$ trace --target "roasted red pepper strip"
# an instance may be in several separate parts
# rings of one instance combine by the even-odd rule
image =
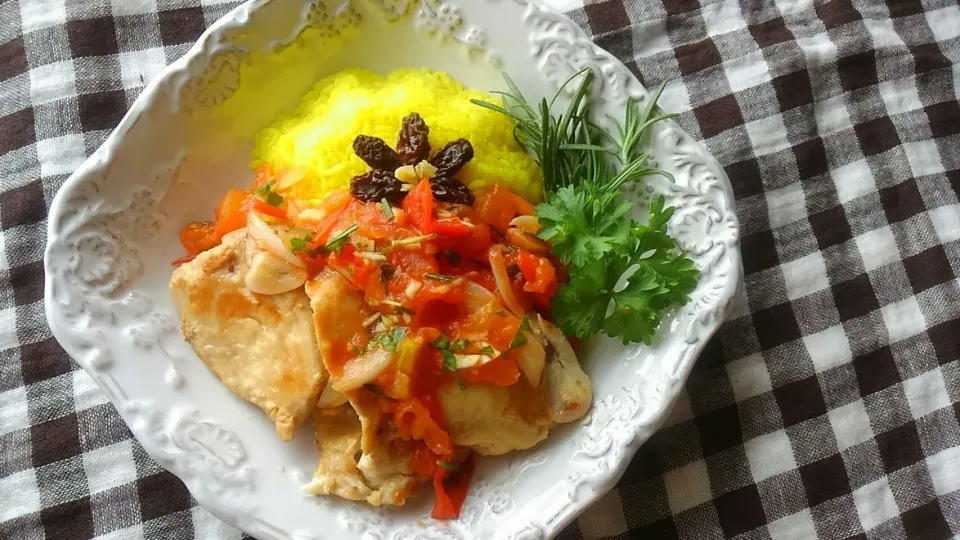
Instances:
[[[402,207],[407,217],[414,226],[423,234],[429,234],[434,232],[434,200],[429,180],[423,180],[409,192],[403,202]]]
[[[469,236],[471,233],[471,228],[458,218],[452,218],[445,220],[438,220],[433,223],[433,232],[442,237],[446,237],[457,238]]]
[[[433,483],[436,494],[437,500],[431,515],[435,519],[456,519],[459,515],[466,497],[475,468],[474,453],[470,453],[464,461],[460,463],[458,469],[452,470],[439,466],[434,474]]]
[[[411,468],[415,474],[424,477],[433,477],[438,467],[437,462],[440,458],[429,449],[425,443],[420,443],[416,448],[411,458]]]
[[[546,292],[552,288],[557,282],[556,270],[548,259],[533,254],[524,250],[520,250],[518,254],[518,265],[522,275],[526,282],[523,287],[524,291],[542,293]]]
[[[360,289],[365,289],[371,276],[379,270],[379,266],[375,264],[367,262],[366,260],[354,257],[352,279],[353,283]]]
[[[245,205],[249,197],[248,192],[243,190],[231,189],[224,196],[215,212],[215,235],[218,240],[228,233],[246,226],[247,220],[247,209]]]
[[[509,386],[514,384],[519,380],[520,372],[515,360],[506,356],[500,356],[483,365],[469,368],[458,371],[459,374],[465,382],[473,384],[491,384],[501,386]]]
[[[255,210],[263,214],[283,220],[287,220],[287,214],[281,209],[256,198],[251,197],[248,201],[247,208]]]
[[[437,455],[449,457],[453,455],[453,445],[449,435],[442,427],[442,410],[440,417],[430,409],[435,408],[433,400],[426,399],[430,396],[424,396],[424,402],[417,398],[411,398],[382,403],[384,411],[392,412],[398,435],[405,440],[417,439],[425,442],[429,449]]]
[[[189,255],[182,257],[175,260],[172,263],[173,266],[180,266],[189,262],[195,259],[197,255]]]

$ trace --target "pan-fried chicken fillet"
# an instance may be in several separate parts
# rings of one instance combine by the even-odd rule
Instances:
[[[173,302],[182,319],[182,332],[203,362],[236,394],[264,410],[276,425],[277,433],[282,440],[291,440],[295,430],[313,411],[327,378],[320,356],[314,331],[309,301],[302,287],[278,294],[268,295],[253,293],[245,286],[248,256],[246,250],[258,249],[248,243],[245,228],[225,236],[220,245],[199,255],[192,261],[175,270],[169,284]]]
[[[352,500],[364,500],[376,506],[383,504],[401,505],[416,491],[419,481],[410,470],[410,461],[414,445],[396,437],[392,424],[383,419],[377,396],[368,390],[362,388],[346,392],[349,403],[319,411],[315,425],[317,444],[322,456],[312,482],[303,488],[310,494],[332,494]],[[314,315],[313,321],[320,348],[325,358],[332,358],[343,353],[344,349],[359,336],[369,332],[361,323],[371,313],[360,292],[345,278],[336,272],[327,270],[306,285]]]
[[[411,471],[410,463],[414,445],[398,438],[389,423],[383,418],[375,395],[365,389],[348,392],[350,403],[318,411],[315,416],[316,443],[320,453],[318,468],[311,482],[302,488],[304,492],[316,495],[332,494],[351,500],[365,501],[372,505],[404,505],[408,497],[417,493],[420,481]]]
[[[522,376],[517,383],[508,387],[485,384],[467,385],[462,391],[456,384],[443,386],[438,391],[437,397],[443,408],[448,431],[455,445],[468,446],[481,455],[500,455],[511,451],[530,448],[546,438],[552,420],[544,386],[532,387]]]
[[[567,423],[581,418],[586,414],[592,400],[592,388],[590,379],[583,370],[571,345],[559,328],[537,314],[535,322],[531,320],[533,331],[544,344],[547,351],[547,359],[542,384],[547,390],[553,421],[557,423]]]
[[[456,446],[468,447],[482,455],[500,455],[511,451],[531,448],[546,438],[551,427],[580,418],[587,412],[591,399],[590,383],[567,340],[554,325],[538,317],[530,319],[531,329],[529,337],[546,357],[542,373],[536,385],[523,376],[513,385],[468,384],[462,389],[455,383],[438,388],[437,398],[443,410],[446,428]],[[393,436],[393,425],[382,417],[378,399],[370,390],[361,388],[345,392],[349,403],[328,409],[318,418],[316,431],[321,460],[313,481],[303,489],[312,494],[333,494],[353,500],[365,500],[373,504],[401,504],[419,483],[410,470],[411,445]],[[346,353],[346,347],[370,333],[362,324],[372,312],[361,294],[348,279],[328,268],[304,287],[310,297],[318,340],[326,360]]]
[[[566,423],[584,417],[592,398],[590,381],[581,368],[574,352],[565,336],[552,324],[538,316],[530,320],[533,334],[546,348],[546,364],[539,384],[533,388],[524,376],[514,385],[507,387],[488,385],[468,385],[463,391],[455,385],[448,385],[439,389],[438,398],[443,408],[448,429],[455,444],[470,447],[480,455],[499,455],[512,451],[530,448],[546,438],[549,428],[558,423]]]
[[[327,269],[305,284],[305,290],[310,300],[310,305],[313,311],[313,322],[320,349],[325,362],[347,354],[347,350],[351,343],[355,343],[359,336],[369,335],[368,329],[363,326],[363,322],[372,312],[364,300],[362,293],[358,290],[345,278],[335,271]]]

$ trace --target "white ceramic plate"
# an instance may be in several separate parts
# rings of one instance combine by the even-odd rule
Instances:
[[[176,232],[188,221],[206,218],[225,188],[250,185],[252,174],[248,166],[253,134],[281,112],[290,110],[319,77],[352,66],[384,72],[400,67],[426,66],[447,71],[471,88],[502,89],[501,69],[509,73],[529,98],[553,95],[559,83],[586,66],[595,70],[598,113],[620,115],[628,95],[644,103],[648,93],[620,62],[591,43],[569,19],[537,2],[522,0],[301,0],[253,0],[215,23],[189,52],[150,84],[105,144],[79,168],[58,193],[51,209],[45,265],[47,314],[56,339],[103,389],[150,455],[183,480],[196,499],[217,516],[259,538],[340,539],[361,537],[383,539],[446,538],[548,538],[615,484],[639,445],[656,431],[706,341],[717,328],[742,276],[732,192],[723,171],[698,143],[670,122],[658,126],[650,151],[658,163],[676,176],[676,184],[653,178],[630,195],[643,202],[651,193],[662,192],[677,209],[670,226],[681,247],[689,253],[704,272],[690,304],[667,318],[653,347],[626,346],[600,339],[587,346],[584,363],[593,381],[595,401],[587,422],[558,429],[535,450],[483,461],[459,521],[441,523],[428,519],[431,498],[428,492],[403,509],[377,509],[333,498],[305,497],[298,490],[316,468],[316,454],[308,428],[289,444],[278,441],[272,424],[259,410],[235,397],[205,368],[179,334],[179,322],[167,293],[172,260],[182,254]]]

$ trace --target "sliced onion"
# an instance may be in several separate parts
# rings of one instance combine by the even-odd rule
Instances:
[[[305,267],[304,262],[290,251],[284,244],[282,240],[275,230],[260,217],[255,212],[251,211],[248,215],[248,231],[252,238],[257,241],[261,248],[273,254],[298,267]]]
[[[494,295],[484,287],[472,281],[468,280],[464,286],[465,298],[465,306],[469,312],[474,312],[480,309],[487,304],[495,299]]]
[[[498,291],[506,306],[512,313],[518,317],[523,317],[524,311],[515,296],[502,254],[494,250],[490,250],[489,261]]]
[[[524,336],[526,339],[526,344],[518,348],[515,357],[519,368],[531,385],[536,386],[538,385],[545,366],[546,352],[538,338],[528,331],[524,331]]]
[[[347,362],[341,377],[333,382],[333,386],[342,393],[359,388],[371,382],[381,375],[390,365],[393,359],[393,355],[385,350],[378,348],[369,351]]]
[[[546,366],[544,375],[553,422],[566,423],[583,417],[589,408],[592,398],[591,381],[582,368],[568,340],[558,328],[538,315],[536,321],[531,320],[531,327],[539,327],[547,341],[551,356],[551,360]]]
[[[304,179],[306,173],[306,169],[299,167],[294,167],[283,174],[277,183],[278,189],[286,189],[299,182]]]
[[[348,400],[347,396],[332,386],[328,384],[324,389],[317,403],[317,407],[322,409],[335,407],[347,402]]]

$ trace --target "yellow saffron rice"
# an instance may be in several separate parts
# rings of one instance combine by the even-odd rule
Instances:
[[[500,103],[497,99],[483,92],[467,89],[445,73],[428,70],[401,69],[384,76],[362,69],[348,69],[323,79],[305,96],[293,115],[280,118],[256,135],[253,167],[268,163],[277,173],[296,168],[307,170],[303,180],[283,189],[284,194],[307,202],[321,199],[332,190],[347,188],[352,178],[369,170],[368,166],[355,155],[352,148],[353,139],[360,134],[381,137],[394,149],[402,118],[412,112],[419,112],[429,127],[429,140],[433,151],[458,138],[468,138],[475,151],[475,157],[456,177],[474,190],[497,183],[533,201],[540,200],[542,181],[541,174],[535,162],[516,142],[513,135],[514,123],[505,116],[470,103],[471,98]]]

